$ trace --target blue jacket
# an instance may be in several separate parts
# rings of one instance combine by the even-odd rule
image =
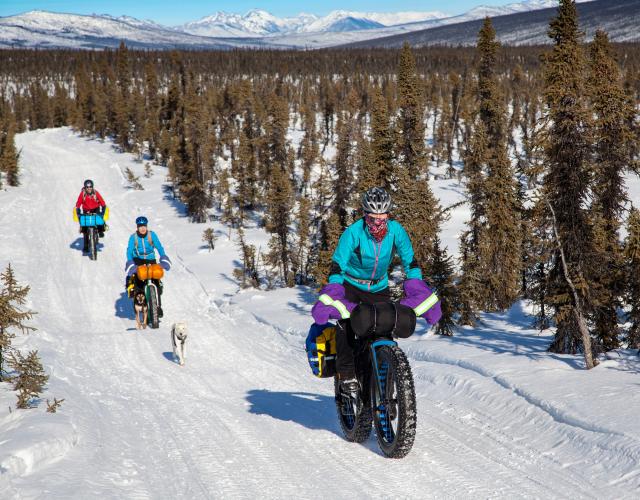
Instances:
[[[415,259],[411,241],[406,231],[399,222],[390,219],[387,224],[388,230],[383,240],[379,243],[371,236],[364,219],[360,219],[346,228],[340,239],[332,258],[332,266],[328,282],[342,284],[346,281],[361,290],[373,292],[378,292],[388,287],[388,269],[395,253],[400,257],[407,279],[422,279],[422,274]],[[368,281],[370,283],[359,283],[351,278]]]
[[[155,232],[151,231],[148,231],[144,238],[140,237],[137,232],[132,234],[129,239],[127,250],[127,260],[131,261],[135,258],[139,258],[147,260],[155,259],[155,250],[157,250],[161,258],[166,255],[164,249]],[[151,245],[149,241],[148,235],[151,235]]]

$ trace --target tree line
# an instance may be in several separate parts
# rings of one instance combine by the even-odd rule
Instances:
[[[286,286],[323,283],[337,239],[345,226],[359,216],[359,194],[368,187],[381,184],[392,191],[396,207],[393,214],[410,232],[418,260],[443,299],[444,317],[436,332],[451,335],[456,324],[474,325],[481,311],[503,311],[522,297],[535,303],[539,327],[558,326],[550,349],[555,352],[596,354],[622,345],[640,347],[640,217],[628,198],[624,175],[638,171],[640,76],[640,51],[637,44],[611,44],[603,31],[585,45],[573,0],[562,0],[549,28],[551,47],[501,47],[489,19],[482,25],[476,48],[423,48],[301,51],[162,52],[129,50],[126,46],[101,52],[0,50],[0,121],[3,125],[2,168],[9,183],[8,158],[18,157],[7,132],[66,125],[92,137],[112,139],[121,150],[168,167],[169,179],[193,222],[206,222],[210,207],[217,206],[226,222],[236,229],[242,265],[234,274],[244,285]],[[452,207],[443,207],[431,190],[433,174],[462,181],[471,215],[460,238],[460,255],[449,256],[438,234]],[[254,219],[270,233],[269,249],[260,250],[248,244],[243,231]],[[583,319],[591,334],[587,344],[579,329]]]

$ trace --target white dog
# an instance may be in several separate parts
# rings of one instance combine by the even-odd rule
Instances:
[[[173,348],[174,359],[178,358],[177,359],[180,365],[183,366],[186,358],[186,348],[185,344],[187,337],[187,327],[186,323],[178,322],[179,323],[174,323],[171,329],[171,337]]]

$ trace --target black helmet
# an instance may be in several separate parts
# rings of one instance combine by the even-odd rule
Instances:
[[[136,222],[135,220],[137,226],[147,226],[148,224],[148,219],[144,216],[140,216],[136,218]]]
[[[381,214],[388,213],[391,208],[391,197],[385,189],[380,187],[374,187],[365,192],[362,197],[362,208],[367,213]]]
[[[88,179],[84,181],[84,188],[93,188],[94,186],[94,184],[92,180],[90,179]]]

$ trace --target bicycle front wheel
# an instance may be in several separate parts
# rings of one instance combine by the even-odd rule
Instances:
[[[152,329],[156,329],[159,327],[158,300],[157,289],[155,285],[147,285],[146,290],[147,301],[148,307],[148,323]]]
[[[95,227],[90,227],[88,229],[89,245],[88,243],[89,251],[89,256],[91,260],[97,260],[97,233]]]
[[[415,391],[413,378],[409,363],[403,351],[397,346],[382,346],[376,350],[376,373],[372,374],[371,381],[371,399],[373,414],[373,419],[377,440],[384,455],[391,458],[402,458],[408,454],[412,448],[415,438],[417,417]]]

